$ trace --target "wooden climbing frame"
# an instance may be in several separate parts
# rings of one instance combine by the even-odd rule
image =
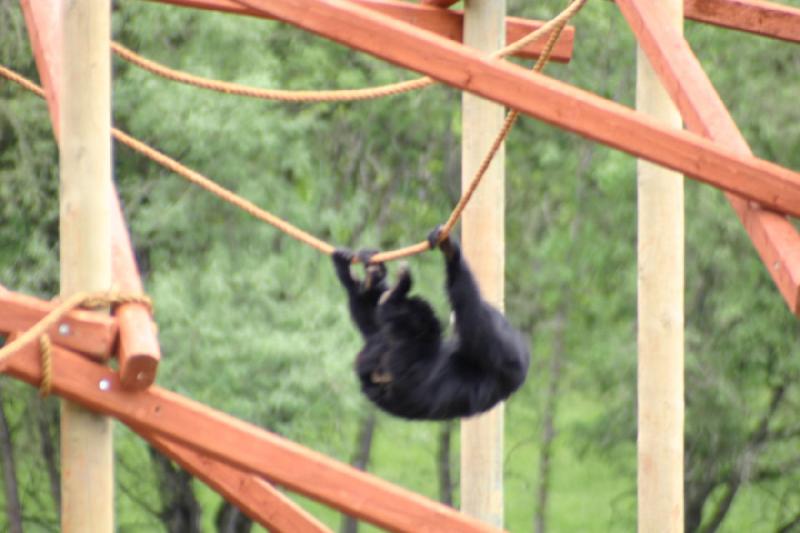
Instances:
[[[685,39],[658,21],[663,19],[658,0],[617,0],[620,9],[680,111],[690,132],[668,129],[628,108],[460,45],[461,13],[444,9],[455,3],[451,0],[422,0],[421,5],[385,0],[163,0],[172,4],[278,19],[503,104],[544,121],[678,171],[726,191],[735,210],[793,314],[800,314],[800,236],[785,215],[800,216],[800,174],[754,157]],[[276,531],[316,532],[329,530],[274,488],[280,485],[392,531],[497,531],[455,511],[200,404],[153,386],[161,351],[147,306],[132,303],[118,306],[114,318],[74,310],[48,332],[54,344],[52,392],[97,411],[116,417],[265,526]],[[800,10],[757,0],[684,0],[687,18],[800,43]],[[58,15],[49,3],[20,0],[55,131],[58,136],[59,97],[55,89],[61,76]],[[142,285],[116,191],[108,198],[112,208],[113,274],[118,290],[140,294]],[[55,305],[0,288],[0,332],[10,334],[28,329]],[[0,370],[36,386],[43,378],[37,345],[29,343],[1,362]],[[556,46],[554,60],[569,61],[575,32],[568,28]],[[507,18],[509,41],[531,31],[541,23]],[[119,374],[102,364],[118,346]],[[538,55],[544,42],[536,42],[519,51],[524,58]]]

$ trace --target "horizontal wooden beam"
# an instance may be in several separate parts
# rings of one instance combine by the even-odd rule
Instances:
[[[243,471],[249,471],[273,482],[391,531],[432,532],[436,531],[481,532],[495,532],[499,530],[459,513],[451,508],[423,497],[259,428],[155,386],[143,391],[131,391],[122,387],[116,374],[105,366],[91,362],[68,350],[56,346],[53,361],[53,392],[99,413],[109,415],[146,432],[157,433],[171,440]],[[6,358],[6,373],[37,387],[42,378],[37,347],[27,347]]]
[[[160,451],[217,492],[253,520],[272,532],[279,533],[330,533],[332,531],[262,478],[227,465],[199,452],[181,445],[159,435],[134,426],[131,428]]]
[[[697,21],[793,42],[800,42],[800,8],[788,6],[772,2],[756,0],[684,0],[685,17]]]
[[[140,304],[127,304],[116,307],[116,315],[120,324],[119,363],[124,386],[134,389],[146,388],[154,382],[160,357],[160,349],[155,328],[148,309]],[[21,0],[22,7],[34,55],[50,112],[52,125],[57,138],[59,130],[59,96],[57,90],[61,77],[61,22],[54,4]],[[116,288],[126,293],[143,294],[141,279],[115,187],[113,183],[111,195],[112,265]]]
[[[659,0],[617,0],[618,5],[635,34],[639,43],[681,114],[689,129],[729,147],[745,157],[753,153],[702,67],[681,34],[662,22],[667,16]],[[748,233],[760,256],[792,312],[800,316],[800,234],[786,217],[763,209],[729,193],[728,198]]]
[[[47,332],[52,342],[78,352],[100,359],[108,359],[114,346],[117,335],[117,325],[115,320],[111,317],[88,311],[75,310],[70,312]],[[0,332],[9,333],[28,330],[56,307],[57,303],[44,301],[36,298],[13,292],[0,290]]]
[[[502,60],[496,59],[345,0],[235,0],[242,4],[336,41],[367,52],[391,62],[426,74],[442,82],[503,104],[546,122],[677,171],[698,180],[752,199],[773,210],[800,216],[800,177],[797,173],[766,161],[743,155],[689,132],[670,129],[624,106]]]
[[[406,2],[391,0],[351,0],[354,2],[425,30],[433,32],[449,39],[461,42],[463,37],[463,10],[444,10],[426,5],[418,5]],[[275,18],[266,13],[243,6],[234,0],[157,0],[162,2],[180,6],[220,11],[236,14],[254,16],[264,18]],[[512,17],[508,17],[506,28],[507,41],[511,43],[541,27],[544,22]],[[550,59],[559,62],[567,62],[571,59],[575,33],[574,27],[566,27],[559,38]],[[534,58],[539,56],[547,40],[547,36],[528,45],[515,54],[520,57]],[[386,45],[392,46],[387,40]]]

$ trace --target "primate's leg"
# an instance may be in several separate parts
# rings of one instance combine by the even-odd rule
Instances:
[[[377,253],[377,250],[360,250],[355,254],[365,269],[365,278],[362,285],[365,292],[370,292],[377,297],[387,290],[385,279],[387,272],[386,267],[384,263],[370,263],[371,258]]]
[[[412,280],[409,267],[406,263],[400,265],[397,276],[397,281],[395,285],[381,295],[379,305],[383,305],[392,302],[396,302],[405,298],[412,286]]]
[[[338,248],[332,253],[332,258],[337,275],[338,278],[349,294],[357,289],[357,283],[351,274],[350,267],[354,255],[352,251],[344,248]]]

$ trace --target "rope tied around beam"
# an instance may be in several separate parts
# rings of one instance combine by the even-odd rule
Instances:
[[[260,220],[269,224],[297,240],[327,255],[332,255],[335,247],[254,204],[210,179],[116,128],[112,128],[112,134],[115,139],[194,184],[202,188]],[[572,0],[568,7],[540,28],[515,42],[493,53],[490,57],[500,58],[510,54],[545,35],[549,35],[548,41],[533,70],[540,73],[548,61],[559,36],[566,24],[583,6],[588,0]],[[446,238],[451,232],[481,181],[489,165],[511,129],[518,116],[518,111],[511,111],[507,117],[505,123],[465,192],[442,227],[441,238]],[[430,249],[430,243],[426,240],[403,248],[376,254],[370,260],[375,263],[391,261],[425,252]],[[33,83],[4,67],[0,66],[0,74],[44,98],[44,91]],[[215,83],[204,84],[210,89]],[[149,64],[158,65],[147,60]]]
[[[146,306],[152,314],[152,301],[150,297],[140,294],[121,293],[113,291],[105,292],[79,292],[72,295],[61,302],[30,328],[0,349],[0,363],[23,347],[38,338],[41,357],[42,371],[42,379],[40,385],[40,395],[45,396],[50,394],[53,372],[52,341],[46,332],[55,325],[69,312],[79,307],[87,309],[94,309],[106,306],[129,303],[138,303]]]

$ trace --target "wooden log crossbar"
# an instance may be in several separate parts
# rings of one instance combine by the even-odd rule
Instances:
[[[500,530],[466,516],[449,507],[393,485],[378,478],[254,426],[155,386],[141,392],[123,388],[117,374],[107,367],[93,362],[67,349],[54,347],[52,389],[54,393],[102,414],[114,417],[128,425],[183,464],[193,460],[193,468],[205,468],[203,461],[211,461],[209,473],[225,471],[227,477],[218,479],[218,483],[246,481],[249,488],[257,487],[258,492],[251,497],[245,495],[244,487],[228,487],[250,502],[243,510],[250,512],[256,509],[258,498],[268,499],[273,506],[281,498],[250,475],[260,477],[390,531],[423,533],[448,531],[496,533]],[[36,386],[42,378],[37,347],[28,345],[8,356],[6,373]],[[280,510],[282,514],[291,514],[290,524],[302,524],[302,529],[288,529],[284,531],[324,531],[285,505]],[[260,510],[267,515],[261,519],[275,521],[275,508]]]
[[[399,20],[458,42],[463,42],[463,10],[444,10],[425,5],[417,5],[407,2],[392,0],[351,0],[356,4],[366,7]],[[211,10],[270,19],[277,18],[260,10],[252,9],[233,0],[160,0],[160,2],[180,6]],[[506,17],[506,36],[509,44],[536,30],[543,25],[543,22],[513,17]],[[571,59],[575,34],[574,27],[569,26],[564,28],[549,58],[553,61],[565,63]],[[528,58],[537,58],[543,49],[548,35],[537,41],[529,44],[514,54],[519,57]]]

